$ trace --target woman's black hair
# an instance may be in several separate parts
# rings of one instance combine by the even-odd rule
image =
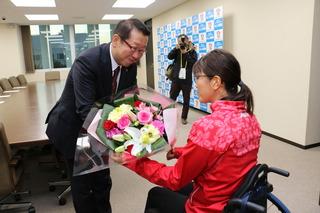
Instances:
[[[143,33],[143,35],[148,36],[150,35],[150,31],[146,25],[138,19],[133,18],[131,19],[123,20],[118,23],[113,33],[114,34],[118,34],[121,38],[125,40],[129,38],[130,34],[130,33],[133,29],[137,29],[139,31]]]
[[[228,96],[224,97],[223,100],[244,101],[246,102],[247,113],[253,114],[254,104],[252,93],[248,86],[242,82],[241,77],[241,70],[240,65],[236,58],[229,52],[225,50],[221,49],[215,49],[207,54],[201,58],[194,64],[193,69],[194,75],[201,73],[203,73],[210,78],[210,77],[219,76],[224,84],[227,92]],[[240,87],[240,89],[237,88]]]

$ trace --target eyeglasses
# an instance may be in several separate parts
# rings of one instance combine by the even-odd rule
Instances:
[[[208,76],[203,74],[204,75],[194,75],[193,78],[194,76],[194,81],[200,80],[198,79],[201,77],[205,77],[210,79],[211,77],[212,79],[212,76]]]
[[[146,51],[145,47],[144,49],[140,49],[136,47],[134,47],[128,43],[125,39],[123,39],[120,37],[123,42],[129,47],[131,52],[134,53],[135,52],[139,52],[137,53],[141,55],[146,52]]]

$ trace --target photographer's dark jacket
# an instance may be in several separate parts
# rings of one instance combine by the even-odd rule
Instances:
[[[195,50],[191,50],[184,54],[181,54],[181,53],[180,49],[174,48],[174,49],[170,51],[168,55],[168,59],[173,60],[173,81],[179,81],[179,83],[182,83],[192,85],[192,68],[194,64],[197,60],[197,54]],[[186,79],[179,79],[179,74],[180,68],[185,66],[186,64]],[[181,67],[181,62],[182,61],[182,65]],[[181,56],[182,56],[182,60],[181,60]]]

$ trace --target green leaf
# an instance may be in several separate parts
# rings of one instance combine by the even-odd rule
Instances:
[[[123,144],[122,146],[117,147],[115,150],[116,153],[120,153],[124,152],[125,148]]]
[[[176,107],[176,103],[175,102],[171,104],[164,108],[164,109],[175,108]]]
[[[107,120],[109,114],[114,108],[114,107],[108,104],[104,104],[103,109],[103,111],[97,127],[96,133],[100,139],[101,139],[104,144],[113,150],[115,150],[117,147],[117,143],[114,142],[114,141],[107,138],[103,126],[104,121]]]
[[[117,107],[121,105],[122,104],[128,104],[132,106],[134,106],[134,102],[137,100],[137,96],[135,95],[133,96],[127,97],[115,100],[114,103],[115,106]]]

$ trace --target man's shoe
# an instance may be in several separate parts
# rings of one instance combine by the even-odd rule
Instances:
[[[182,118],[181,121],[182,124],[185,125],[188,123],[187,120]]]

